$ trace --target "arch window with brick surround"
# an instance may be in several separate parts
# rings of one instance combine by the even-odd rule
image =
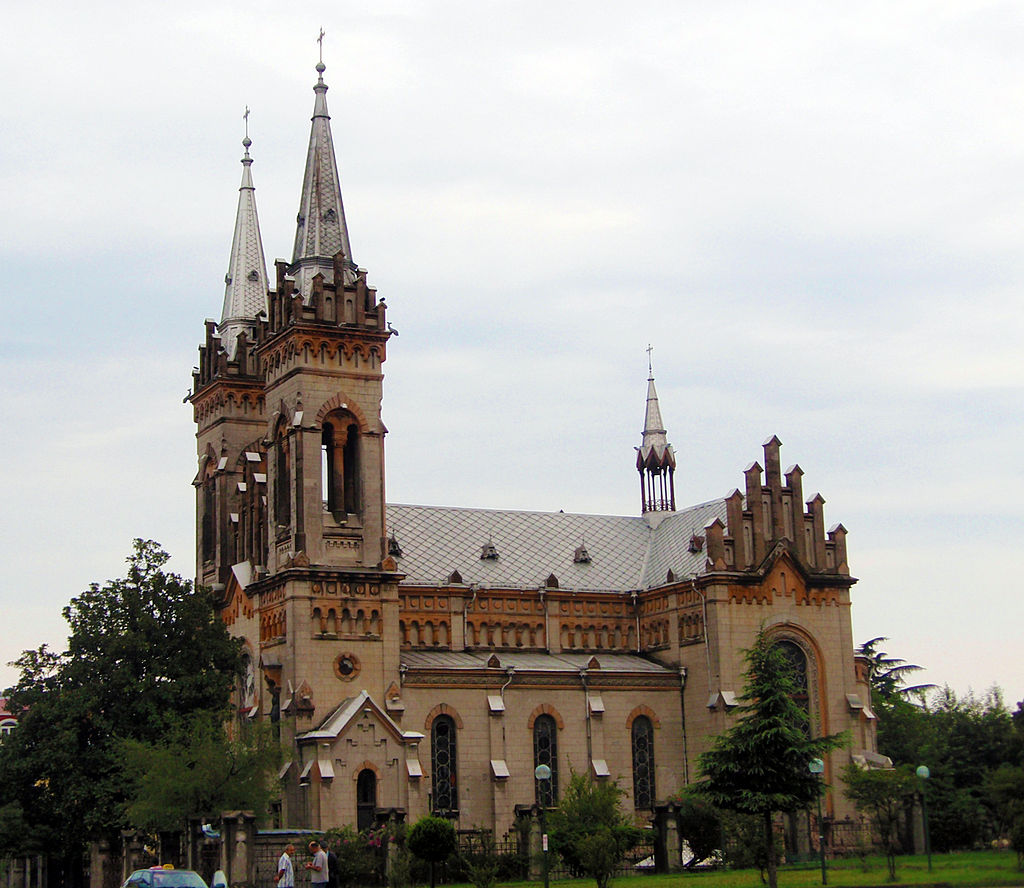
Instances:
[[[335,411],[328,415],[323,422],[321,449],[321,471],[324,503],[327,510],[334,513],[359,514],[362,508],[361,473],[361,442],[358,424],[353,416],[346,411]]]
[[[533,731],[534,769],[541,765],[546,765],[552,770],[550,779],[541,781],[535,778],[535,800],[540,807],[551,808],[557,804],[558,792],[557,723],[551,715],[544,714],[535,718]]]
[[[431,763],[432,791],[431,808],[433,813],[442,815],[458,812],[456,728],[454,720],[449,715],[438,715],[431,724]]]
[[[813,642],[803,634],[789,627],[780,627],[772,636],[773,642],[784,654],[792,667],[795,686],[794,699],[808,715],[808,723],[807,728],[810,736],[820,736],[828,732],[827,715],[821,702],[821,682],[822,678],[817,649]]]
[[[651,720],[646,716],[640,715],[633,720],[631,728],[631,742],[634,807],[638,809],[648,809],[653,807],[656,795],[655,788],[654,734]]]

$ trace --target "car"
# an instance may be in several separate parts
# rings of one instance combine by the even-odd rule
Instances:
[[[177,869],[169,865],[163,865],[133,871],[121,888],[208,888],[207,883],[197,872],[185,869]]]

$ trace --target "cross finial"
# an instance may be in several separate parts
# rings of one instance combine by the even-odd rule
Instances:
[[[245,149],[247,158],[248,156],[248,149],[251,144],[248,133],[248,121],[250,110],[246,104],[243,116],[245,124],[245,136],[243,140],[243,145]]]
[[[319,60],[322,64],[322,53],[323,39],[325,35],[325,30],[321,27],[317,41],[319,45]]]
[[[653,347],[650,343],[646,350],[648,354],[649,371],[649,375],[653,375],[652,368],[652,357]]]

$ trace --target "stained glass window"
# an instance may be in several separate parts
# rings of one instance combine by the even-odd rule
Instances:
[[[432,791],[432,811],[441,814],[458,811],[457,780],[456,732],[454,720],[450,716],[440,715],[432,722],[431,733]]]
[[[645,716],[638,716],[633,720],[631,735],[634,799],[634,807],[640,809],[652,808],[655,800],[654,751],[654,738],[651,720]]]
[[[557,724],[551,715],[540,715],[535,719],[533,731],[534,766],[547,765],[551,770],[551,777],[547,780],[535,780],[535,798],[538,805],[545,808],[551,808],[557,804],[558,794],[557,740]]]

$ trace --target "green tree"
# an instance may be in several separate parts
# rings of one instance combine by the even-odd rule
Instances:
[[[1002,835],[1009,835],[1014,823],[1020,818],[1024,818],[1024,768],[1005,763],[987,775],[984,787],[985,798],[998,833]]]
[[[59,848],[65,856],[67,881],[79,878],[81,854],[88,840],[116,833],[126,822],[127,783],[120,754],[125,737],[155,744],[173,734],[191,713],[224,710],[241,663],[240,649],[217,616],[208,593],[194,589],[191,583],[162,569],[169,556],[153,541],[135,540],[125,577],[92,586],[63,609],[70,628],[67,653],[57,654],[44,647],[24,653],[14,664],[21,670],[18,683],[5,694],[20,717],[19,726],[0,746],[0,781],[8,798],[17,802],[28,828],[46,834],[49,848]]]
[[[327,831],[324,835],[323,843],[335,856],[337,865],[331,873],[331,881],[336,883],[341,888],[355,888],[360,885],[377,884],[382,870],[383,858],[382,843],[388,840],[382,827],[374,831],[360,832],[350,824]]]
[[[642,834],[620,810],[620,801],[625,793],[614,780],[597,781],[592,776],[573,773],[557,808],[546,816],[551,849],[559,854],[574,873],[586,874],[594,878],[599,888],[607,888],[616,869],[628,851],[638,843]]]
[[[880,645],[888,641],[888,637],[880,636],[871,639],[858,646],[855,654],[869,659],[869,677],[873,701],[888,700],[899,698],[906,699],[911,696],[920,694],[928,690],[934,689],[936,685],[929,683],[907,685],[907,677],[916,672],[922,671],[924,667],[909,663],[904,659],[891,656],[880,649]]]
[[[406,844],[412,854],[429,863],[430,869],[431,888],[436,885],[435,864],[445,860],[457,850],[457,840],[454,827],[450,821],[444,818],[433,816],[420,818],[412,827],[407,835]]]
[[[169,736],[157,742],[126,739],[120,744],[127,787],[126,818],[133,826],[153,831],[173,831],[179,829],[189,816],[212,815],[225,810],[266,811],[272,798],[270,777],[281,761],[281,748],[267,725],[258,722],[232,725],[233,735],[227,731],[228,713],[204,712],[191,713]]]
[[[693,866],[708,858],[717,851],[721,850],[723,842],[722,819],[719,810],[706,798],[696,791],[686,788],[667,801],[677,807],[676,818],[680,838],[685,841],[691,853],[691,857],[686,866]]]
[[[499,874],[500,864],[492,832],[486,829],[479,829],[469,835],[467,845],[461,852],[462,862],[470,882],[476,888],[494,888]]]
[[[902,849],[899,827],[908,802],[916,792],[916,777],[908,765],[898,769],[864,769],[852,763],[843,769],[842,777],[846,785],[845,793],[854,803],[858,810],[867,815],[871,824],[882,843],[887,859],[889,881],[896,881],[896,858]]]
[[[739,720],[717,738],[712,748],[700,756],[701,779],[697,788],[720,808],[758,816],[761,821],[765,845],[768,849],[767,874],[770,887],[777,887],[777,864],[773,838],[773,821],[776,814],[802,809],[816,799],[820,791],[819,779],[807,769],[811,759],[822,757],[845,742],[843,734],[811,738],[807,712],[794,700],[797,688],[792,666],[785,654],[762,628],[745,657],[747,665],[745,689],[738,708]]]

